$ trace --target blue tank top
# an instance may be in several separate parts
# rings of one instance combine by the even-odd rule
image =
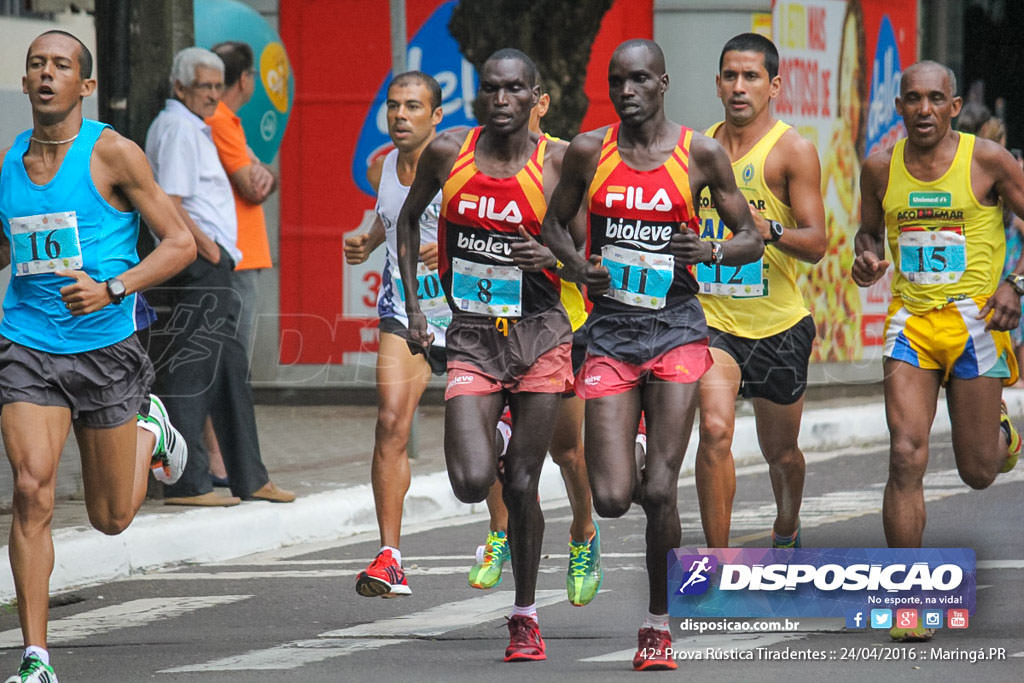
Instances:
[[[0,175],[0,221],[11,248],[11,279],[3,304],[4,317],[0,325],[0,334],[21,345],[54,354],[80,353],[112,345],[132,335],[136,329],[134,314],[136,295],[127,296],[120,305],[108,305],[95,313],[73,317],[64,305],[59,290],[74,280],[52,274],[55,269],[82,269],[98,283],[119,275],[138,263],[137,246],[139,219],[138,211],[122,212],[109,204],[94,185],[89,169],[93,148],[106,124],[84,118],[80,133],[70,147],[53,179],[43,186],[30,181],[22,160],[28,149],[31,129],[20,134],[6,155]]]

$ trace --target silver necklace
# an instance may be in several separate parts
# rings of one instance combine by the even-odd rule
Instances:
[[[48,145],[60,145],[72,142],[79,136],[80,132],[69,138],[62,140],[46,140],[40,139],[34,136],[30,136],[30,140],[41,144]]]

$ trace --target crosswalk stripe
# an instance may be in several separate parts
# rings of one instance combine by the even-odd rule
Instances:
[[[514,599],[514,591],[496,591],[483,596],[453,603],[448,603],[414,613],[322,633],[315,638],[295,641],[270,648],[198,664],[181,666],[164,670],[159,673],[177,673],[252,670],[288,670],[303,665],[405,642],[412,638],[429,638],[507,616]],[[536,603],[538,607],[551,605],[566,600],[565,590],[537,590]]]
[[[102,633],[144,625],[155,621],[172,618],[203,608],[230,604],[253,597],[252,595],[213,595],[211,596],[139,599],[83,612],[50,622],[47,631],[49,646],[61,645]],[[23,643],[20,628],[0,632],[0,648],[18,647]]]

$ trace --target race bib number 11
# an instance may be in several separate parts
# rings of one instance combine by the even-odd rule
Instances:
[[[656,310],[664,308],[667,295],[674,277],[674,255],[644,252],[612,245],[607,245],[602,248],[602,265],[608,269],[611,281],[611,287],[606,296],[629,305]]]
[[[13,271],[16,276],[30,275],[68,269],[81,269],[83,264],[80,247],[76,211],[68,211],[24,217],[16,217],[10,219]]]

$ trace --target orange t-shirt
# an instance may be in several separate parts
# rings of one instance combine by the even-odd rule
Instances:
[[[242,253],[242,261],[236,265],[236,270],[267,268],[272,266],[264,213],[261,205],[252,203],[240,196],[236,190],[232,187],[237,217],[237,247]],[[229,176],[233,173],[253,162],[248,154],[244,131],[240,119],[221,101],[214,114],[205,121],[211,128],[212,136],[222,165]]]

